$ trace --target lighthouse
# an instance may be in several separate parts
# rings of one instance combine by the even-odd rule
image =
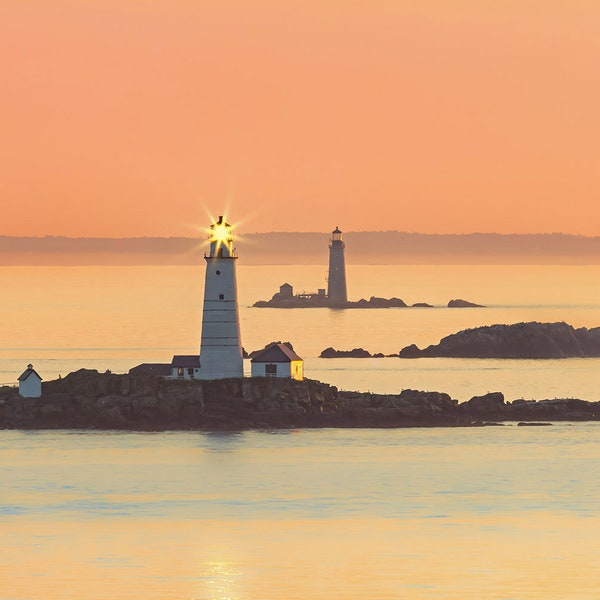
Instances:
[[[210,250],[205,254],[206,266],[202,325],[200,353],[200,366],[198,378],[207,380],[243,377],[243,359],[240,332],[235,265],[237,253],[233,246],[232,227],[220,216],[217,222],[211,225],[209,237]]]
[[[342,232],[336,225],[336,229],[332,232],[332,236],[330,242],[328,282],[328,289],[327,294],[329,306],[341,306],[347,303],[347,293],[345,267],[344,249],[345,245],[342,239]]]

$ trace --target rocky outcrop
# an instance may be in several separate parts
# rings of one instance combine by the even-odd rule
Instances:
[[[290,296],[286,296],[276,293],[269,301],[258,301],[253,304],[253,307],[260,308],[315,308],[330,307],[338,309],[365,308],[406,308],[407,304],[401,299],[393,297],[391,298],[381,298],[373,296],[368,300],[363,299],[330,305],[326,296],[315,294],[305,294]]]
[[[337,350],[332,347],[328,347],[321,352],[319,356],[321,358],[374,358],[395,357],[399,354],[386,355],[382,353],[376,353],[372,354],[368,351],[362,348],[357,348],[350,350]]]
[[[330,304],[326,296],[322,294],[307,293],[295,295],[288,295],[277,292],[270,300],[261,300],[254,303],[252,307],[259,308],[321,308],[326,307],[338,309],[371,308],[375,309],[388,308],[407,308],[408,306],[402,299],[394,297],[390,298],[384,298],[372,296],[368,299],[361,299],[357,301],[349,301],[342,303]],[[460,299],[449,300],[448,306],[449,308],[483,307],[484,306]],[[433,305],[423,302],[416,302],[409,307],[418,308],[433,308]]]
[[[448,302],[448,308],[474,308],[485,307],[481,305],[461,299],[453,299]]]
[[[490,418],[495,419],[500,418],[506,406],[504,396],[501,392],[494,392],[479,396],[475,396],[461,406],[461,410],[467,414],[474,417]]]
[[[550,323],[527,322],[508,325],[493,325],[464,330],[443,338],[437,345],[433,345],[421,350],[414,344],[400,350],[400,358],[439,357],[482,358],[554,358],[577,357],[600,357],[600,327],[590,329],[582,328],[576,329],[564,322]]]
[[[294,295],[288,296],[277,293],[269,300],[262,300],[255,302],[252,306],[256,308],[319,308],[328,307],[327,296],[318,294],[308,294]]]
[[[211,381],[187,381],[169,380],[142,373],[135,375],[118,375],[82,369],[59,380],[43,382],[42,398],[21,398],[16,388],[0,388],[0,428],[59,428],[156,430],[179,429],[218,430],[305,426],[310,426],[314,417],[323,414],[325,404],[334,410],[337,388],[309,380],[299,381],[270,378],[234,379]]]
[[[196,430],[213,431],[284,428],[365,427],[468,426],[491,424],[502,422],[530,422],[600,420],[600,403],[573,399],[506,402],[499,391],[478,396],[460,404],[446,393],[404,390],[397,394],[380,394],[340,391],[336,387],[316,381],[269,378],[251,378],[210,381],[173,381],[150,375],[118,375],[81,369],[60,380],[44,382],[42,398],[21,398],[16,388],[0,387],[0,429],[87,429],[148,430]]]
[[[383,298],[371,296],[369,300],[361,299],[355,302],[348,302],[342,307],[347,308],[406,308],[407,304],[401,299],[395,297],[389,298]]]
[[[362,348],[356,348],[352,350],[347,351],[341,350],[337,350],[329,346],[320,353],[320,358],[368,358],[372,357],[371,353],[366,350]]]

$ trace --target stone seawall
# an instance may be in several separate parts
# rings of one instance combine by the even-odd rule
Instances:
[[[600,403],[573,399],[531,401],[517,400],[508,404],[500,392],[487,394],[460,404],[445,393],[404,390],[398,394],[380,394],[340,391],[334,386],[312,380],[299,381],[270,378],[251,378],[210,381],[171,381],[149,375],[120,375],[80,369],[62,379],[43,383],[42,398],[21,398],[15,388],[0,387],[0,429],[109,429],[132,430],[226,430],[353,427],[472,426],[497,421],[600,420]]]

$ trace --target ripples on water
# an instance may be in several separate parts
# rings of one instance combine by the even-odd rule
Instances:
[[[600,453],[597,441],[600,424],[560,424],[543,428],[500,427],[480,429],[330,430],[211,434],[177,433],[145,434],[86,432],[0,432],[2,482],[0,518],[2,579],[0,598],[180,598],[526,598],[596,598],[600,543],[597,539]]]

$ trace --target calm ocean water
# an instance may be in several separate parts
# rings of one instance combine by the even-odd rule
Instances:
[[[408,388],[444,391],[461,401],[491,390],[503,391],[508,399],[570,397],[600,401],[600,359],[541,361],[422,359],[411,361],[395,359],[318,359],[320,352],[329,346],[345,350],[360,346],[372,352],[394,353],[411,342],[423,346],[436,343],[444,336],[468,327],[524,321],[565,321],[575,326],[600,326],[600,266],[349,266],[348,271],[349,296],[353,299],[374,295],[400,297],[410,304],[425,301],[436,308],[337,311],[326,309],[284,310],[250,308],[254,301],[270,297],[282,282],[291,282],[297,292],[314,290],[325,285],[325,269],[317,266],[243,266],[241,258],[238,277],[243,344],[247,350],[257,349],[274,340],[289,340],[306,362],[306,375],[348,389],[392,393]],[[203,277],[202,266],[190,267],[0,267],[0,341],[0,383],[13,383],[30,361],[44,379],[52,379],[82,367],[123,372],[142,362],[169,362],[172,355],[199,352]],[[444,309],[450,299],[459,297],[488,306],[481,309]]]
[[[103,600],[107,598],[157,600],[393,599],[504,600],[590,599],[600,598],[600,479],[600,424],[561,423],[539,428],[510,426],[475,429],[353,430],[250,432],[225,434],[194,433],[34,432],[0,431],[0,600]],[[308,375],[346,388],[387,392],[410,387],[447,391],[460,400],[488,390],[503,390],[508,398],[570,396],[599,400],[599,360],[525,361],[423,360],[322,360],[316,356],[329,345],[390,353],[409,343],[430,344],[459,329],[498,322],[564,320],[576,326],[600,325],[599,267],[349,267],[349,292],[352,298],[397,295],[409,303],[427,300],[437,308],[353,311],[252,309],[251,302],[270,296],[284,280],[307,292],[323,286],[324,271],[316,267],[240,267],[239,278],[243,342],[250,350],[276,339],[290,339],[306,361]],[[140,362],[168,361],[173,353],[194,353],[199,345],[203,275],[201,267],[64,268],[0,268],[0,382],[12,382],[30,361],[46,380],[82,367],[121,372]],[[455,296],[485,304],[489,308],[462,310],[442,308]]]
[[[2,487],[0,491],[0,596],[3,600],[206,599],[214,600],[345,599],[594,599],[600,595],[599,497],[600,424],[560,424],[544,428],[501,427],[480,429],[332,430],[213,434],[175,433],[145,434],[82,432],[0,432]]]

